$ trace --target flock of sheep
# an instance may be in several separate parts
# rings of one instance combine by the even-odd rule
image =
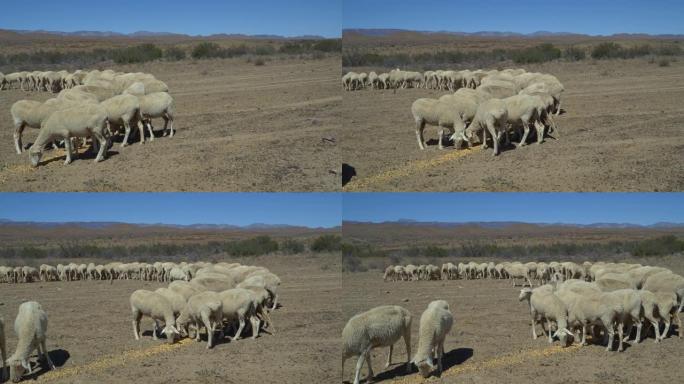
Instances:
[[[639,344],[652,326],[656,344],[669,335],[671,323],[677,322],[680,339],[684,336],[684,328],[679,314],[684,306],[684,278],[666,268],[625,263],[583,262],[554,262],[452,263],[445,263],[439,268],[433,265],[421,265],[389,266],[385,269],[383,280],[388,281],[448,280],[459,279],[513,279],[513,287],[520,278],[523,286],[518,300],[528,302],[532,319],[532,338],[537,339],[536,324],[540,322],[550,344],[556,337],[563,346],[567,346],[570,340],[578,340],[582,346],[587,344],[587,329],[591,330],[595,341],[602,333],[607,352],[612,350],[616,332],[618,340],[618,351],[624,351],[623,343],[630,340],[634,327],[637,331],[632,341]],[[372,341],[372,347],[387,346],[397,341],[398,337],[383,336],[393,334],[395,323],[386,320],[388,326],[378,331],[382,341]],[[353,354],[366,356],[367,352],[355,349]]]
[[[268,312],[277,308],[280,278],[264,267],[241,265],[237,263],[208,263],[204,262],[186,263],[160,262],[152,263],[116,263],[101,265],[90,264],[42,265],[39,269],[31,267],[0,267],[0,279],[9,282],[92,280],[137,279],[170,283],[166,286],[153,291],[139,289],[132,293],[129,300],[133,318],[132,323],[135,337],[138,341],[141,336],[140,322],[143,317],[150,317],[154,322],[152,337],[157,341],[159,333],[166,335],[168,343],[174,343],[179,336],[192,336],[199,342],[202,327],[207,331],[207,348],[214,346],[214,334],[218,332],[218,338],[222,340],[228,331],[235,329],[234,336],[228,338],[232,341],[240,339],[247,320],[250,324],[252,338],[256,338],[261,329],[267,328],[271,334],[276,331]],[[55,368],[48,356],[46,346],[47,316],[38,303],[33,301],[20,304],[14,327],[18,339],[16,352],[7,359],[6,352],[3,321],[0,317],[0,351],[2,355],[3,366],[0,377],[5,376],[5,362],[9,365],[11,381],[18,382],[26,371],[33,372],[28,357],[36,348],[46,361],[50,370]]]
[[[29,151],[29,158],[32,166],[37,167],[45,147],[49,145],[55,147],[63,141],[66,152],[66,165],[72,161],[72,149],[78,142],[72,143],[72,139],[81,138],[83,143],[91,137],[93,151],[97,153],[96,162],[103,161],[112,136],[123,132],[122,147],[127,145],[132,126],[138,127],[139,141],[142,145],[145,140],[144,126],[147,126],[150,140],[154,140],[154,132],[151,123],[152,118],[161,118],[165,121],[163,135],[173,136],[174,132],[173,125],[175,105],[167,85],[150,74],[142,73],[125,73],[108,70],[103,71],[95,70],[89,72],[78,70],[72,73],[66,71],[52,72],[22,72],[5,75],[0,73],[0,89],[20,88],[20,90],[58,92],[57,96],[44,102],[28,100],[20,100],[13,104],[10,111],[15,130],[14,141],[16,151],[19,155],[23,152],[22,134],[25,127],[40,128],[39,134]]]
[[[515,135],[519,140],[515,147],[526,146],[531,126],[535,127],[536,143],[543,143],[546,132],[554,132],[557,128],[553,115],[559,115],[561,108],[561,97],[564,87],[555,76],[548,74],[527,72],[523,69],[460,71],[428,71],[424,73],[396,69],[379,75],[374,72],[369,74],[349,72],[342,77],[343,85],[346,90],[401,88],[413,87],[437,89],[453,92],[442,96],[438,99],[424,98],[417,99],[412,105],[411,110],[415,123],[417,140],[420,149],[425,149],[423,132],[426,125],[433,125],[439,127],[438,147],[442,150],[445,132],[451,132],[450,139],[454,141],[456,148],[460,148],[464,141],[471,147],[474,141],[482,143],[484,149],[488,147],[487,134],[491,137],[494,155],[498,155],[501,138],[505,138],[505,145],[510,144],[510,136]]]

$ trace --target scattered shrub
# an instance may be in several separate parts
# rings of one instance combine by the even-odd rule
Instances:
[[[341,237],[337,235],[322,235],[315,239],[311,246],[311,250],[315,252],[333,252],[341,250]]]
[[[265,65],[265,61],[263,59],[259,58],[255,60],[254,61],[254,65],[257,66],[261,66]]]
[[[120,49],[113,51],[112,59],[119,64],[141,63],[159,59],[162,58],[163,51],[155,45],[150,43],[133,46]]]
[[[561,57],[561,50],[549,43],[545,43],[537,46],[516,51],[513,52],[512,57],[513,61],[518,64],[535,63],[541,63],[557,59]]]
[[[670,61],[666,59],[661,59],[658,64],[661,67],[665,67],[670,66]]]
[[[602,59],[615,58],[619,56],[622,50],[621,46],[613,42],[606,42],[599,44],[593,48],[591,53],[591,57],[595,59]]]
[[[177,61],[182,60],[186,58],[186,53],[183,49],[175,47],[171,47],[166,49],[165,48],[163,55],[164,59],[171,61]]]
[[[193,48],[191,56],[196,59],[211,58],[220,57],[221,48],[218,44],[211,42],[202,42]]]
[[[305,244],[300,241],[289,239],[283,242],[280,246],[281,251],[286,254],[296,254],[301,253],[305,251]]]
[[[584,50],[580,48],[572,47],[567,47],[563,53],[563,58],[569,61],[578,61],[583,60],[586,58],[586,54]]]

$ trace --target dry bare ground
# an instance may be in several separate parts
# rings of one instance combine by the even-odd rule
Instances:
[[[684,152],[684,132],[681,127],[684,110],[681,101],[684,96],[684,61],[673,62],[665,68],[641,58],[633,60],[585,61],[573,63],[557,62],[525,67],[529,70],[549,73],[558,77],[566,89],[562,98],[564,113],[557,118],[558,133],[541,145],[534,144],[516,150],[508,149],[497,157],[491,157],[491,149],[483,152],[479,146],[471,150],[455,151],[452,146],[443,151],[436,150],[436,127],[426,127],[426,139],[431,141],[426,151],[418,150],[410,107],[413,101],[421,97],[438,97],[447,92],[421,89],[401,89],[394,94],[390,91],[367,91],[345,92],[343,98],[344,132],[342,136],[343,163],[348,164],[356,175],[343,189],[349,191],[667,191],[684,190],[684,170],[681,159]],[[353,68],[358,72],[369,68]]]
[[[17,90],[0,91],[0,190],[6,191],[339,191],[340,152],[335,140],[340,127],[339,57],[330,57],[320,60],[284,59],[277,58],[267,60],[264,66],[256,66],[243,58],[239,59],[162,62],[112,67],[118,71],[151,73],[168,84],[176,102],[176,121],[177,135],[172,138],[161,137],[150,143],[122,148],[116,143],[109,151],[107,160],[98,164],[92,164],[93,155],[87,154],[68,166],[63,166],[64,150],[47,151],[42,166],[35,169],[29,168],[27,154],[17,155],[13,149],[12,138],[13,128],[9,112],[12,104],[21,99],[44,101],[55,95]],[[37,135],[37,129],[25,128],[25,143],[30,143]],[[164,121],[159,118],[155,125],[160,128]]]
[[[426,382],[455,383],[557,383],[602,382],[634,383],[679,381],[684,372],[680,359],[684,346],[684,341],[673,334],[658,345],[651,336],[639,344],[630,343],[624,352],[606,352],[604,346],[595,344],[583,347],[576,345],[561,349],[557,341],[551,346],[543,335],[534,341],[531,336],[529,309],[527,303],[518,301],[519,287],[514,288],[510,280],[467,280],[400,282],[383,282],[381,271],[358,273],[344,273],[342,304],[344,318],[348,319],[355,314],[380,305],[402,305],[413,314],[412,335],[412,354],[417,347],[420,316],[431,300],[443,299],[448,302],[455,319],[454,326],[446,341],[444,366],[446,370],[439,379],[433,377]],[[384,369],[387,348],[375,349],[371,355],[377,383],[423,383],[414,366],[412,373],[406,375],[403,363],[407,358],[402,340],[395,349],[392,367]],[[345,365],[344,379],[348,383],[353,377],[355,359],[349,359]],[[675,261],[676,265],[671,266],[675,272],[682,273],[684,269],[680,261]],[[362,377],[367,373],[364,366]]]
[[[166,284],[133,280],[109,282],[81,281],[2,285],[1,312],[6,322],[9,352],[13,353],[16,341],[11,325],[19,304],[27,299],[41,302],[49,317],[47,346],[52,359],[59,368],[53,371],[36,370],[37,383],[123,383],[138,382],[143,378],[146,383],[190,382],[195,383],[273,383],[336,382],[340,376],[339,359],[339,330],[343,327],[339,305],[331,305],[331,298],[340,296],[340,255],[297,256],[267,257],[236,259],[241,263],[266,266],[282,278],[282,306],[271,314],[277,331],[273,334],[263,333],[255,340],[249,338],[232,342],[227,339],[210,350],[205,350],[206,342],[199,343],[186,339],[169,347],[164,340],[153,341],[151,337],[152,322],[147,318],[142,321],[144,336],[140,341],[134,340],[128,298],[135,289],[155,289]]]

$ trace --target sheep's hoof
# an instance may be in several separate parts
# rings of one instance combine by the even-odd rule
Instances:
[[[69,165],[71,162],[71,160],[65,160],[64,165]]]

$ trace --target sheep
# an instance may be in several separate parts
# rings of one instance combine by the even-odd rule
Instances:
[[[393,346],[402,336],[406,345],[407,356],[411,356],[410,348],[412,318],[410,312],[401,306],[380,306],[356,315],[349,319],[342,332],[342,374],[344,378],[344,364],[347,359],[353,356],[359,356],[356,366],[354,384],[359,384],[361,370],[365,360],[368,366],[368,381],[373,378],[372,366],[370,352],[372,348],[390,346],[386,367],[390,367]],[[407,374],[411,369],[411,362],[407,360],[406,367]]]
[[[107,118],[110,125],[120,126],[123,125],[125,132],[121,147],[128,145],[128,140],[131,129],[131,124],[136,124],[142,120],[140,105],[138,97],[126,94],[124,95],[119,95],[103,101],[100,105],[104,107],[107,112]],[[144,145],[144,129],[142,125],[138,123],[140,139],[140,143]]]
[[[38,302],[32,301],[22,303],[19,307],[17,316],[14,325],[14,330],[18,338],[16,352],[6,360],[10,368],[10,379],[14,382],[19,382],[26,369],[30,375],[33,372],[30,364],[28,358],[34,349],[38,350],[39,358],[41,354],[50,369],[56,369],[48,354],[46,343],[46,335],[48,324],[48,318],[46,313]]]
[[[244,279],[241,283],[248,285],[259,286],[264,288],[268,291],[271,296],[272,301],[272,305],[270,309],[273,310],[277,308],[278,300],[278,287],[281,282],[279,278],[274,274],[269,272],[267,273],[260,273],[251,275]]]
[[[648,320],[654,329],[655,338],[654,342],[657,343],[665,337],[665,334],[660,335],[660,320],[664,321],[666,329],[669,329],[671,316],[670,313],[677,303],[677,297],[675,293],[671,292],[653,292],[645,290],[637,290],[641,298],[644,318]],[[638,344],[641,340],[635,338],[635,340]]]
[[[619,319],[623,311],[622,302],[622,298],[612,292],[602,293],[591,293],[582,295],[566,289],[556,290],[556,295],[565,303],[568,309],[568,320],[569,324],[579,324],[582,328],[582,336],[581,345],[587,345],[586,340],[586,331],[589,324],[600,322],[605,329],[608,336],[606,351],[611,351],[614,338],[614,330],[613,326]],[[622,344],[623,332],[623,327],[621,323],[618,328],[620,344]]]
[[[6,342],[4,330],[4,319],[0,316],[0,358],[2,362],[2,368],[0,371],[0,380],[5,380],[6,376],[6,362],[7,357],[6,352]]]
[[[417,366],[422,377],[426,378],[434,368],[433,358],[437,359],[438,372],[440,375],[443,369],[442,362],[444,351],[444,343],[446,336],[451,330],[453,323],[453,318],[448,303],[443,300],[436,300],[431,302],[421,316],[420,320],[419,335],[419,340],[417,350],[412,362]]]
[[[129,300],[133,317],[132,321],[134,334],[136,340],[140,340],[142,333],[140,329],[140,321],[144,315],[154,319],[153,339],[157,341],[157,320],[163,320],[165,325],[161,333],[166,335],[168,344],[174,343],[176,335],[179,334],[176,324],[172,303],[164,296],[155,292],[140,289],[132,293]]]
[[[472,139],[481,129],[483,134],[482,142],[483,148],[487,148],[487,132],[491,133],[493,145],[493,156],[499,155],[499,145],[500,135],[504,133],[507,145],[509,141],[506,126],[506,122],[508,118],[506,105],[501,99],[491,99],[485,101],[478,106],[477,112],[474,118],[462,136],[470,145]]]
[[[162,287],[155,290],[154,292],[164,297],[168,300],[171,305],[174,315],[174,316],[178,316],[178,315],[186,305],[187,301],[183,295],[169,288]]]
[[[20,100],[16,102],[11,106],[10,111],[14,126],[14,135],[15,149],[17,154],[21,154],[23,149],[22,140],[22,134],[25,127],[40,128],[42,123],[55,111],[68,105],[63,100],[51,99],[44,103],[28,100]]]
[[[185,307],[181,312],[176,321],[177,326],[182,329],[185,334],[188,334],[188,324],[192,322],[195,326],[195,340],[200,342],[200,324],[204,325],[206,329],[208,339],[206,349],[213,347],[213,334],[216,330],[216,326],[221,323],[223,314],[221,297],[217,292],[205,291],[190,297]]]
[[[381,85],[382,89],[386,89],[390,86],[389,79],[389,74],[385,73],[383,73],[379,75],[378,76],[379,85]]]
[[[514,95],[503,99],[507,109],[507,119],[509,124],[514,127],[520,125],[523,127],[523,134],[519,143],[515,144],[518,147],[526,145],[527,138],[529,133],[529,125],[533,124],[537,131],[537,143],[539,144],[543,141],[544,135],[544,127],[541,122],[541,115],[545,109],[540,98],[528,95]]]
[[[519,301],[527,300],[530,307],[530,312],[532,319],[532,329],[533,339],[537,338],[535,323],[537,322],[537,314],[542,320],[547,319],[548,339],[549,343],[553,343],[553,337],[558,337],[562,346],[567,346],[567,337],[573,334],[568,330],[567,311],[565,304],[553,293],[553,287],[550,285],[544,285],[534,289],[528,288],[521,289],[519,297]],[[551,330],[551,321],[555,321],[557,325],[557,331],[552,335]]]
[[[392,281],[396,280],[396,278],[394,266],[390,265],[385,270],[383,277],[383,279],[385,282],[391,279]]]
[[[654,292],[676,293],[678,303],[678,308],[675,309],[673,315],[676,319],[678,326],[679,334],[679,338],[682,338],[684,334],[684,329],[679,313],[681,312],[684,305],[684,277],[670,272],[660,272],[652,275],[647,278],[642,288],[642,289]],[[669,331],[669,326],[664,330],[664,335],[667,335]]]
[[[170,270],[169,277],[169,281],[182,280],[186,281],[190,281],[190,274],[188,271],[184,271],[182,268],[178,267],[174,267]]]
[[[105,109],[98,105],[86,105],[88,106],[68,108],[54,112],[41,126],[40,132],[36,140],[29,150],[29,156],[32,167],[37,167],[42,156],[43,148],[46,144],[56,139],[64,139],[65,144],[66,156],[65,165],[72,163],[71,137],[86,137],[91,136],[93,139],[93,149],[99,148],[95,161],[96,163],[104,160],[109,140],[109,134],[107,129],[107,113]]]
[[[532,283],[529,275],[529,271],[528,267],[522,264],[518,263],[513,263],[504,267],[504,268],[509,277],[513,279],[513,286],[516,286],[516,278],[523,278],[523,286],[526,279],[531,288],[532,287]]]
[[[461,136],[465,128],[465,124],[458,112],[450,103],[438,100],[426,98],[419,98],[412,105],[411,110],[415,123],[416,136],[420,150],[425,150],[423,132],[426,124],[439,126],[439,133],[438,146],[440,150],[443,149],[443,140],[444,130],[449,130],[455,135]]]
[[[253,295],[249,290],[241,288],[235,288],[218,293],[222,303],[222,319],[226,319],[229,321],[238,321],[239,325],[234,337],[230,338],[232,341],[240,339],[241,333],[245,325],[245,319],[249,318],[252,328],[252,339],[256,338],[258,334],[260,322],[256,315],[256,308],[254,304]]]
[[[196,294],[207,290],[207,289],[198,285],[194,285],[182,280],[177,280],[179,281],[174,281],[169,284],[168,288],[173,291],[179,294],[183,297],[186,302],[192,296]]]
[[[378,80],[378,76],[375,71],[374,73],[373,71],[369,73],[368,77],[368,81],[372,89],[376,89],[378,86],[379,78]]]
[[[264,328],[268,327],[271,333],[275,333],[275,328],[273,322],[266,309],[268,300],[270,299],[270,295],[268,291],[262,287],[250,285],[245,283],[241,283],[235,288],[239,288],[247,290],[251,293],[252,299],[254,303],[256,316],[257,314],[264,323]]]
[[[163,136],[167,136],[167,132],[171,138],[175,132],[173,128],[175,109],[174,99],[167,92],[156,92],[143,95],[135,95],[138,97],[140,104],[140,113],[144,121],[148,128],[150,135],[150,140],[154,141],[154,133],[150,122],[152,118],[163,118],[165,122],[163,132]],[[131,94],[128,90],[123,93],[126,94]],[[141,121],[139,124],[143,124]]]

